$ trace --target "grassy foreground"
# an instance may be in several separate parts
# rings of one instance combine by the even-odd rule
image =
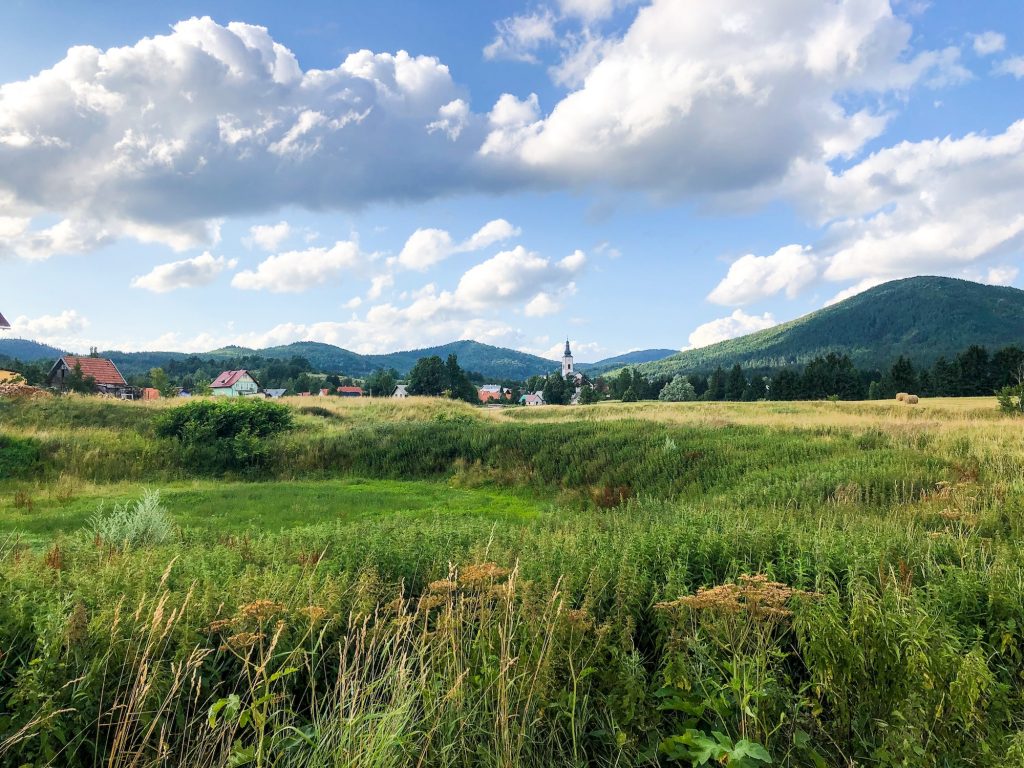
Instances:
[[[1019,421],[999,418],[992,400],[928,401],[915,408],[887,403],[643,404],[493,412],[441,401],[295,403],[299,428],[273,439],[258,470],[223,477],[191,464],[173,441],[154,436],[153,417],[165,406],[66,399],[0,405],[0,765],[381,766],[785,765],[1004,766],[1024,763],[1024,440]],[[102,539],[89,524],[98,507],[137,498],[148,488],[162,490],[161,507],[174,523],[170,539],[129,545]]]

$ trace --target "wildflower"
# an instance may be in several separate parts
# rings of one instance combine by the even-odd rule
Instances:
[[[315,624],[326,615],[327,610],[321,606],[317,605],[310,605],[299,609],[299,613],[309,620],[309,622]]]
[[[492,562],[473,564],[465,567],[459,574],[459,579],[463,584],[470,585],[478,584],[483,582],[500,580],[506,578],[510,573],[509,569],[501,567]]]
[[[263,622],[276,615],[282,613],[285,609],[284,605],[265,599],[261,599],[253,602],[240,608],[239,612],[242,618]]]
[[[709,588],[701,588],[693,595],[681,597],[675,600],[657,603],[655,607],[661,610],[671,610],[684,606],[693,610],[701,610],[722,613],[735,613],[744,612],[754,616],[778,619],[789,617],[793,612],[786,607],[790,599],[796,596],[806,596],[810,593],[794,589],[782,583],[770,581],[763,573],[754,575],[741,575],[737,584],[724,584]]]
[[[261,633],[246,632],[242,632],[231,636],[226,639],[225,643],[221,646],[221,650],[229,649],[240,650],[249,650],[265,636]]]

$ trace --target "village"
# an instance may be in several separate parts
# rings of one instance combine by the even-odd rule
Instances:
[[[573,355],[567,338],[559,371],[512,386],[507,383],[485,383],[473,386],[452,355],[446,364],[437,357],[422,357],[407,377],[400,379],[395,371],[383,372],[376,379],[359,381],[334,374],[323,374],[305,380],[327,385],[292,391],[285,387],[262,385],[257,371],[243,368],[224,370],[209,383],[199,382],[189,386],[171,385],[161,368],[150,371],[148,386],[130,382],[111,358],[101,356],[95,347],[86,355],[63,354],[53,363],[42,381],[29,383],[22,372],[0,368],[0,397],[63,395],[73,393],[131,401],[146,401],[203,396],[222,398],[342,397],[347,398],[373,397],[403,399],[420,395],[449,397],[470,401],[485,407],[521,406],[532,407],[547,405],[549,400],[559,404],[575,404],[592,401],[593,383],[575,368]],[[430,384],[416,379],[420,368],[447,370],[447,381],[425,375],[420,378],[431,378]],[[558,394],[545,396],[547,380],[559,378]],[[0,330],[10,330],[10,323],[0,314]]]

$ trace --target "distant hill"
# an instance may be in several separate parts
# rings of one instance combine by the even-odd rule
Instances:
[[[24,339],[0,337],[0,356],[12,358],[27,362],[33,362],[39,360],[55,360],[65,352],[54,347],[34,341]]]
[[[113,360],[124,375],[129,376],[146,372],[155,367],[163,366],[170,360],[182,360],[192,357],[229,360],[244,357],[288,359],[297,356],[305,357],[316,370],[341,373],[361,378],[381,367],[397,369],[400,375],[406,375],[421,357],[437,355],[444,359],[451,353],[457,354],[461,367],[493,379],[522,379],[556,370],[559,363],[526,353],[466,340],[434,347],[376,355],[362,355],[333,345],[316,342],[300,342],[258,350],[235,346],[197,353],[149,351],[139,352],[104,351],[100,354]],[[0,355],[27,361],[54,360],[64,352],[40,343],[17,339],[0,339]]]
[[[597,376],[609,371],[659,360],[678,353],[679,349],[648,349],[632,351],[592,363],[579,363],[575,366],[580,372],[585,372],[590,376]]]
[[[941,277],[916,277],[884,283],[836,304],[775,327],[697,349],[680,352],[662,360],[637,366],[646,375],[710,371],[718,366],[729,367],[737,363],[749,369],[769,369],[803,364],[815,357],[829,352],[846,353],[859,368],[886,367],[903,354],[917,363],[930,364],[940,356],[952,357],[974,343],[994,349],[1010,345],[1024,345],[1024,291],[1015,288],[984,285],[964,280]]]

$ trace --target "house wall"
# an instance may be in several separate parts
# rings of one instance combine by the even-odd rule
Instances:
[[[230,397],[245,396],[249,396],[258,394],[258,386],[251,376],[245,374],[229,388],[220,387],[211,390],[215,396]]]

